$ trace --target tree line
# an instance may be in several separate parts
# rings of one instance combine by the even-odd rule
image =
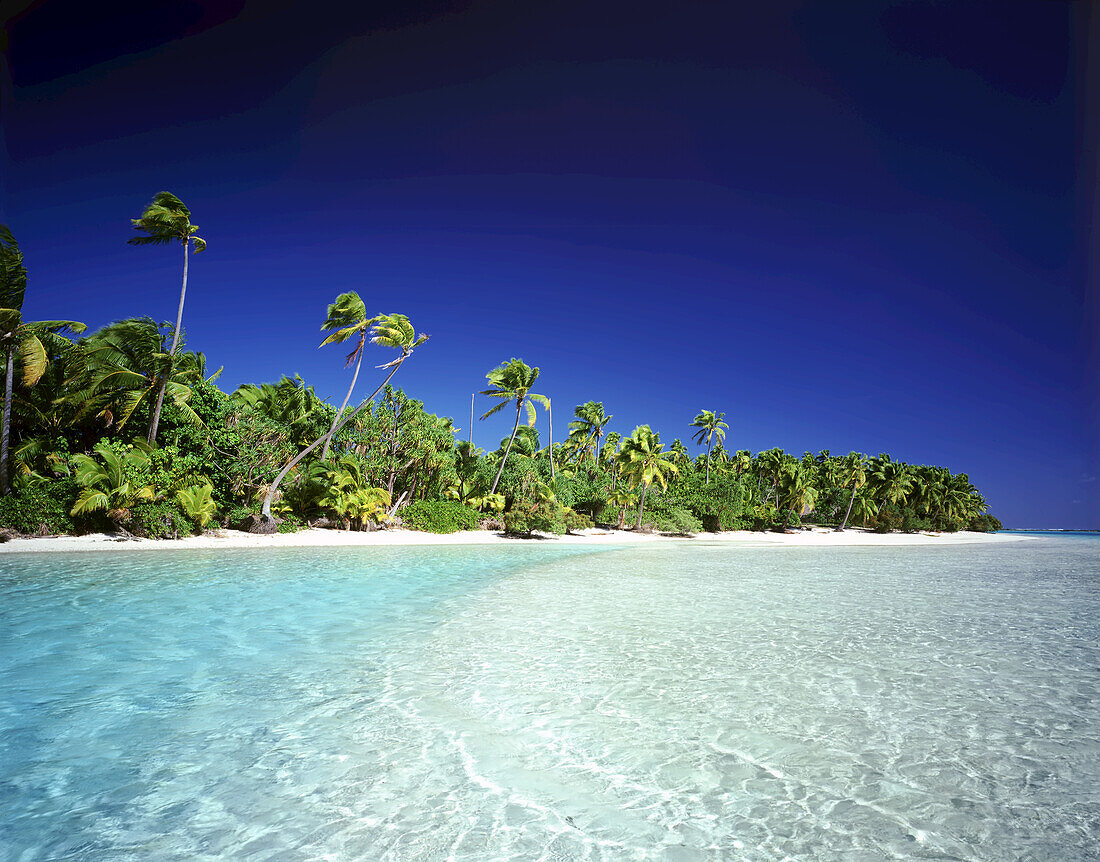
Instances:
[[[565,440],[539,439],[539,409],[549,414],[552,399],[536,391],[540,370],[515,357],[488,371],[482,396],[495,403],[481,418],[514,410],[513,430],[491,451],[458,439],[451,419],[434,415],[391,382],[404,363],[429,340],[403,313],[372,313],[354,291],[335,297],[321,323],[322,347],[345,344],[350,380],[340,406],[329,404],[298,376],[221,391],[203,353],[186,349],[183,326],[190,257],[207,248],[184,203],[168,192],[160,192],[133,223],[133,245],[178,245],[182,250],[183,276],[175,322],[159,324],[147,316],[115,321],[90,334],[78,320],[23,320],[27,273],[18,243],[8,228],[0,225],[0,344],[6,369],[0,440],[0,527],[25,534],[66,533],[103,529],[154,537],[180,536],[217,524],[263,532],[319,525],[342,529],[371,529],[396,523],[430,531],[483,527],[516,533],[563,532],[598,524],[690,534],[701,530],[786,529],[804,523],[881,530],[987,530],[1001,527],[968,477],[940,467],[907,464],[883,455],[727,451],[725,412],[702,410],[684,426],[703,453],[693,458],[680,438],[666,445],[648,424],[625,435],[610,429],[613,417],[598,400],[575,406]],[[355,400],[365,364],[375,365],[370,394]]]

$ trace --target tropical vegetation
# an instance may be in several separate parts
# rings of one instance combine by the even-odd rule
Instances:
[[[344,363],[353,373],[338,406],[328,403],[297,375],[221,390],[202,353],[189,349],[182,326],[189,254],[206,248],[180,199],[162,191],[133,223],[137,245],[179,243],[184,249],[184,276],[174,325],[141,315],[110,323],[91,333],[74,320],[24,321],[22,313],[28,275],[16,238],[0,225],[0,339],[5,371],[0,457],[0,527],[22,535],[107,530],[124,535],[172,537],[216,527],[287,531],[311,525],[350,531],[403,527],[439,532],[483,528],[523,535],[566,532],[596,525],[689,534],[705,530],[790,529],[805,525],[879,530],[988,530],[1000,527],[966,473],[898,461],[887,454],[726,450],[726,413],[707,409],[685,418],[681,428],[701,450],[695,456],[679,438],[667,444],[649,424],[616,430],[603,400],[576,405],[564,440],[540,439],[537,407],[551,408],[536,367],[515,356],[485,373],[481,396],[491,402],[482,419],[510,409],[513,429],[497,446],[484,449],[458,437],[454,424],[392,384],[396,373],[428,339],[403,313],[370,311],[357,292],[340,293],[326,308],[321,346],[348,344]],[[379,378],[370,395],[353,402],[363,364],[377,354]]]

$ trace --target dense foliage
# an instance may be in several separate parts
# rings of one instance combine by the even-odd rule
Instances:
[[[0,526],[28,535],[101,530],[171,538],[216,526],[287,531],[313,524],[340,529],[376,529],[397,521],[418,530],[449,532],[487,525],[515,534],[562,533],[598,524],[690,534],[705,530],[784,529],[801,524],[906,531],[996,530],[1000,525],[966,475],[935,466],[910,465],[883,455],[728,451],[723,444],[730,429],[723,412],[703,410],[683,423],[701,453],[694,459],[679,439],[667,446],[647,424],[625,434],[611,430],[612,418],[598,400],[576,406],[566,439],[544,446],[535,425],[551,399],[535,392],[540,370],[514,358],[489,371],[483,395],[496,401],[486,415],[506,410],[514,428],[491,452],[457,440],[452,423],[390,383],[399,369],[426,340],[402,314],[369,315],[357,293],[340,294],[318,321],[326,335],[320,346],[346,343],[350,382],[339,409],[318,397],[310,384],[296,376],[221,390],[202,353],[188,351],[181,328],[186,275],[175,326],[140,317],[117,321],[85,336],[79,321],[25,322],[20,313],[27,275],[15,239],[4,229],[0,233],[0,347],[6,371],[0,483],[11,487],[0,499]],[[134,224],[140,244],[182,243],[187,251],[205,247],[179,200],[163,192]],[[366,397],[354,403],[355,388],[375,363],[374,351],[388,351]]]

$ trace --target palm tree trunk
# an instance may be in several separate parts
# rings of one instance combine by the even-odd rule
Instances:
[[[471,396],[470,419],[469,440],[472,448],[473,425],[474,421],[474,401],[476,393],[472,393]]]
[[[364,352],[364,337],[361,333],[357,351],[359,355],[352,381],[348,391],[339,410],[334,418],[328,433],[325,439],[325,443],[322,454],[322,460],[327,459],[332,440],[334,435],[337,424],[350,398],[358,377]]]
[[[712,441],[708,439],[708,448],[706,466],[706,474],[705,485],[709,485],[709,478],[711,455]]]
[[[551,473],[552,481],[556,480],[553,452],[552,427],[552,401],[548,401],[548,407],[547,405],[549,419],[548,432],[548,437],[549,443],[548,448],[550,459]]]
[[[327,438],[322,436],[304,449],[288,463],[278,475],[269,488],[264,500],[261,512],[263,520],[267,522],[272,521],[271,506],[279,485],[291,470]],[[372,401],[386,385],[394,375],[405,359],[403,357],[393,368],[381,385],[350,414],[336,426],[334,433],[338,432]]]
[[[639,511],[635,529],[641,529],[644,509],[644,504],[648,486],[643,480],[642,485],[643,488],[639,506]]]
[[[518,429],[522,406],[522,398],[517,401],[515,425],[503,456],[501,464],[490,491],[490,494],[495,494],[497,486],[501,477],[508,456]]]
[[[0,494],[5,495],[10,494],[9,475],[9,453],[10,425],[13,379],[14,350],[9,350],[6,359],[5,384],[2,425],[2,431],[0,431]]]
[[[844,519],[841,525],[835,529],[836,531],[841,532],[845,529],[847,524],[854,501],[856,490],[857,481],[854,480],[848,508]]]
[[[151,416],[148,435],[147,439],[150,445],[155,445],[164,396],[174,361],[175,355],[179,340],[187,286],[190,239],[185,239],[183,243],[184,249],[184,260],[183,277],[175,327],[169,354],[169,365],[161,380],[153,412]]]

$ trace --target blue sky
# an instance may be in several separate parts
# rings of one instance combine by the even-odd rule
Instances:
[[[222,388],[300,373],[324,396],[341,397],[348,380],[339,348],[316,349],[326,304],[343,290],[357,290],[371,309],[403,312],[433,337],[394,381],[466,429],[470,396],[492,366],[515,355],[543,368],[540,390],[555,400],[555,438],[563,436],[573,404],[602,399],[621,433],[647,421],[670,443],[701,407],[727,412],[731,448],[889,452],[897,458],[967,471],[1008,526],[1098,527],[1095,305],[1088,289],[1082,203],[1091,177],[1082,163],[1081,23],[1070,4],[1044,2],[677,4],[403,4],[383,15],[316,2],[117,4],[105,11],[64,0],[45,0],[24,11],[10,27],[10,99],[3,118],[8,164],[3,214],[24,247],[30,274],[29,315],[81,319],[94,327],[127,315],[174,316],[181,262],[175,250],[128,247],[129,222],[157,190],[168,189],[187,201],[210,249],[194,260],[185,321],[189,344],[224,369]],[[494,445],[511,427],[503,415],[475,425],[475,442]]]

